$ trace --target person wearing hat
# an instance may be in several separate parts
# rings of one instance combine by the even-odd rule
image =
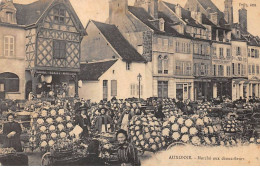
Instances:
[[[97,117],[95,123],[95,127],[96,131],[100,134],[101,133],[105,133],[109,132],[109,130],[111,127],[113,121],[111,117],[108,115],[107,114],[107,109],[104,107],[103,107],[99,109],[99,113],[100,113]]]
[[[91,123],[90,118],[87,112],[87,108],[85,106],[81,106],[80,108],[79,106],[78,112],[75,117],[74,125],[75,123],[75,125],[79,125],[83,130],[82,135],[81,133],[81,138],[85,138],[89,137],[89,135],[91,127]]]

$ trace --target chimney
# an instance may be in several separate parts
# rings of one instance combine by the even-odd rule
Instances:
[[[219,16],[217,12],[213,13],[210,13],[210,18],[211,22],[212,22],[216,25],[220,24],[219,23]]]
[[[225,0],[224,4],[225,6],[224,13],[224,17],[226,22],[231,25],[232,23],[233,25],[233,0]]]
[[[175,7],[175,12],[178,17],[182,18],[182,9],[180,5],[178,3]]]
[[[135,2],[134,6],[141,7],[145,9],[154,19],[158,19],[158,0],[135,0]]]
[[[113,21],[117,20],[122,16],[123,16],[127,13],[128,9],[128,0],[109,0],[109,23],[111,24],[115,23]]]
[[[242,29],[246,31],[247,31],[247,10],[243,7],[241,10],[240,8],[238,12],[239,14],[239,24],[240,24]]]

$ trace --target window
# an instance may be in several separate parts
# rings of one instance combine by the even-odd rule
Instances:
[[[191,64],[192,63],[188,62],[184,65],[186,65],[185,68],[186,66],[186,71],[185,75],[191,75]]]
[[[255,50],[253,49],[251,49],[251,57],[254,58],[255,56]]]
[[[131,96],[135,96],[136,90],[135,92],[135,87],[136,85],[135,84],[131,84],[131,87],[130,92]]]
[[[163,58],[160,54],[160,56],[158,56],[158,73],[160,74],[165,73],[163,74],[168,74],[168,56],[164,56]]]
[[[53,58],[56,59],[65,59],[66,57],[66,42],[64,41],[58,40],[54,40],[53,43]]]
[[[168,74],[168,57],[166,56],[164,56],[164,60],[163,65],[164,74]]]
[[[216,68],[216,65],[213,65],[213,75],[216,76],[216,70],[217,72]]]
[[[213,56],[216,56],[216,47],[213,47],[212,52]]]
[[[224,51],[223,53],[223,48],[219,48],[219,56],[221,57],[225,56],[223,55]]]
[[[251,65],[248,65],[248,72],[250,76],[252,72],[251,71]]]
[[[111,95],[112,97],[117,96],[117,80],[111,80]]]
[[[168,46],[168,39],[164,39],[163,41],[164,45],[163,43],[164,46]]]
[[[256,74],[259,75],[259,65],[256,65]]]
[[[255,73],[255,65],[252,65],[252,75],[256,74]]]
[[[183,62],[176,61],[176,72],[175,70],[176,75],[183,75]]]
[[[225,67],[227,68],[227,76],[230,76],[231,74],[230,66]]]
[[[6,21],[9,23],[13,22],[13,13],[11,12],[6,12]]]
[[[200,71],[200,75],[205,75],[205,64],[203,63],[201,63]]]
[[[162,67],[163,63],[163,59],[161,55],[159,56],[158,57],[158,73],[161,74],[162,73],[163,65]]]
[[[126,70],[131,70],[131,63],[127,62],[126,63]]]
[[[14,57],[14,37],[12,36],[5,36],[4,39],[4,56],[7,57]]]
[[[179,52],[180,51],[179,46],[179,42],[176,41],[176,52]]]
[[[158,38],[158,46],[162,46],[162,39],[160,38]]]
[[[235,65],[236,64],[232,63],[232,75],[235,75]]]
[[[239,56],[241,55],[241,49],[242,48],[238,47],[236,49],[236,55]]]
[[[108,81],[107,80],[103,80],[103,99],[107,99],[108,97]]]
[[[238,75],[242,74],[241,73],[241,64],[238,63]]]
[[[259,58],[259,50],[257,48],[255,51],[255,58]]]
[[[65,12],[66,14],[65,10],[59,7],[55,7],[57,8],[54,8],[54,21],[57,23],[64,24],[65,22],[65,14],[66,16]]]
[[[224,69],[223,65],[219,65],[218,72],[218,76],[224,76]]]
[[[229,49],[227,49],[226,52],[227,57],[230,57],[231,55],[231,50]]]

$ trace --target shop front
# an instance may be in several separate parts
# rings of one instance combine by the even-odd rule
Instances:
[[[205,99],[209,100],[211,99],[213,94],[212,93],[211,80],[206,78],[198,78],[194,79],[194,94],[195,100],[201,100]]]
[[[231,99],[232,97],[232,79],[230,78],[212,78],[211,80],[212,84],[213,98],[221,97],[220,98],[226,97]]]

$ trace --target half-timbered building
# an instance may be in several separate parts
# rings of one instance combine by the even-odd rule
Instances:
[[[20,33],[16,35],[22,40],[17,39],[11,40],[7,34],[6,43],[11,43],[15,40],[20,40],[15,42],[18,45],[13,48],[18,50],[22,49],[23,55],[20,59],[23,61],[16,64],[18,67],[23,64],[19,71],[25,72],[18,78],[23,79],[23,83],[27,85],[21,87],[26,89],[21,89],[22,98],[26,97],[31,90],[35,94],[39,94],[44,92],[53,91],[57,94],[67,94],[69,81],[74,80],[77,86],[78,73],[80,72],[80,46],[82,38],[86,33],[80,21],[69,0],[39,0],[29,4],[17,4],[7,0],[2,2],[2,7],[11,6],[13,10],[5,11],[10,8],[2,8],[1,12],[2,12],[6,19],[1,19],[1,23],[8,23],[8,27],[12,27],[19,28]],[[8,65],[11,60],[7,60],[5,64]],[[1,28],[6,25],[1,24]],[[12,59],[16,60],[19,58],[14,58]],[[76,95],[79,92],[75,91]]]

